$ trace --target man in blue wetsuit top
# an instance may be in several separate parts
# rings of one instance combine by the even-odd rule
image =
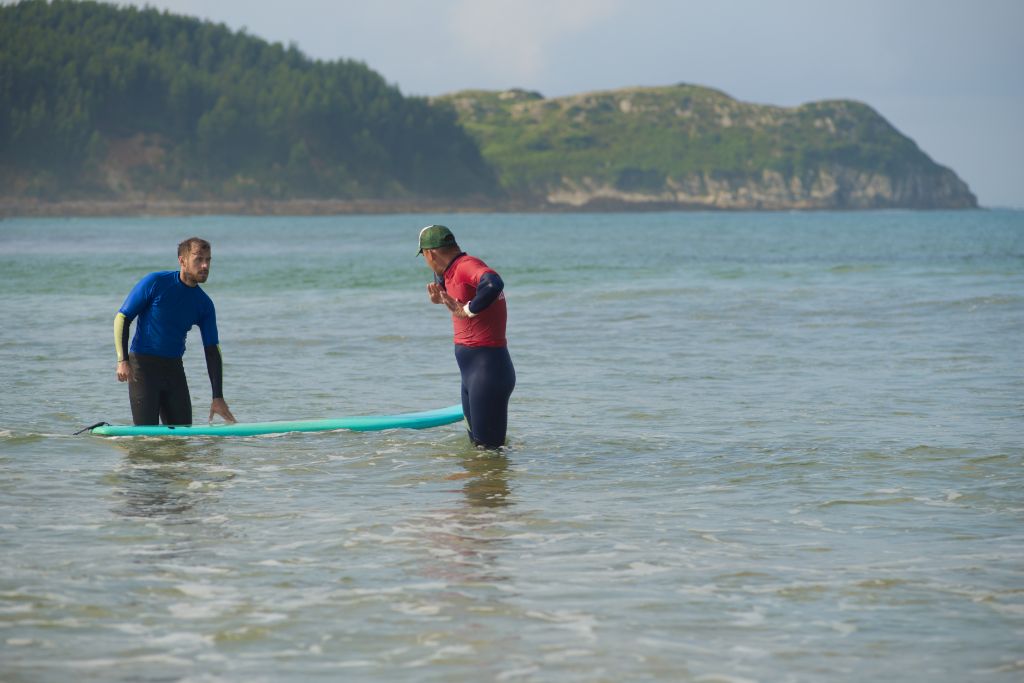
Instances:
[[[420,230],[419,247],[427,265],[434,273],[434,281],[426,286],[431,303],[445,305],[451,312],[454,330],[455,355],[462,378],[462,405],[469,428],[470,439],[476,444],[490,448],[499,448],[505,444],[508,418],[508,404],[517,378],[507,347],[506,333],[507,311],[503,282],[499,275],[482,261],[461,251],[451,231],[444,225],[430,225]]]
[[[193,236],[178,245],[179,271],[152,272],[136,283],[114,318],[114,337],[117,360],[117,381],[128,382],[133,421],[137,425],[157,425],[159,420],[168,425],[187,425],[192,423],[192,406],[182,360],[187,332],[196,324],[200,328],[213,395],[209,420],[216,414],[231,423],[236,421],[223,397],[222,382],[222,364],[214,305],[209,297],[198,285],[208,279],[211,260],[210,242]],[[136,318],[138,322],[129,352],[128,344],[130,325]]]

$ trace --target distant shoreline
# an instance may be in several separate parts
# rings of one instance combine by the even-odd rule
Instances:
[[[343,215],[438,212],[495,212],[495,206],[475,203],[410,200],[376,200],[370,199],[348,200],[335,199],[243,200],[198,200],[194,201],[165,199],[76,199],[49,201],[30,199],[0,199],[0,218],[31,217],[195,216],[199,215],[298,216]],[[524,206],[516,210],[526,210]]]
[[[309,216],[438,213],[621,213],[706,211],[734,213],[747,211],[764,213],[893,210],[983,210],[987,207],[942,208],[910,207],[851,208],[763,207],[725,207],[667,202],[592,201],[581,206],[508,200],[488,200],[362,199],[293,199],[281,200],[261,199],[239,200],[115,199],[80,199],[52,200],[0,198],[0,219],[24,217],[107,217],[232,215],[247,216]]]
[[[580,206],[521,200],[485,200],[369,199],[311,199],[189,200],[141,198],[137,199],[68,199],[64,200],[12,199],[0,198],[0,218],[31,217],[106,217],[154,216],[240,215],[245,216],[310,216],[427,213],[581,213],[671,211],[721,211],[721,208],[666,202],[618,202],[596,201]]]

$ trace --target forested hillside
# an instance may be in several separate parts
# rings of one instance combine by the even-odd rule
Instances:
[[[449,107],[432,105],[422,98],[406,97],[363,63],[352,61],[321,62],[309,59],[296,48],[274,44],[210,23],[148,9],[120,8],[100,3],[34,0],[0,8],[0,195],[50,198],[160,196],[183,199],[328,197],[345,198],[489,195],[496,189],[495,177]]]

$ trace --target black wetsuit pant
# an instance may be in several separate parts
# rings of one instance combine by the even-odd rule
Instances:
[[[133,373],[133,378],[129,383],[129,395],[134,425],[156,425],[160,422],[170,425],[187,425],[192,423],[192,406],[182,359],[129,353],[129,363]]]
[[[475,444],[493,448],[501,447],[505,444],[508,418],[508,404],[516,382],[515,371],[507,347],[470,347],[455,344],[455,354],[462,377],[462,402],[464,414],[469,425],[469,437]]]

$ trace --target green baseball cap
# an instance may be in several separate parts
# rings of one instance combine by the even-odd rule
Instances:
[[[455,238],[451,231],[446,226],[433,224],[425,227],[419,232],[419,250],[416,255],[421,255],[424,249],[433,249],[448,246],[452,246],[456,244]]]

